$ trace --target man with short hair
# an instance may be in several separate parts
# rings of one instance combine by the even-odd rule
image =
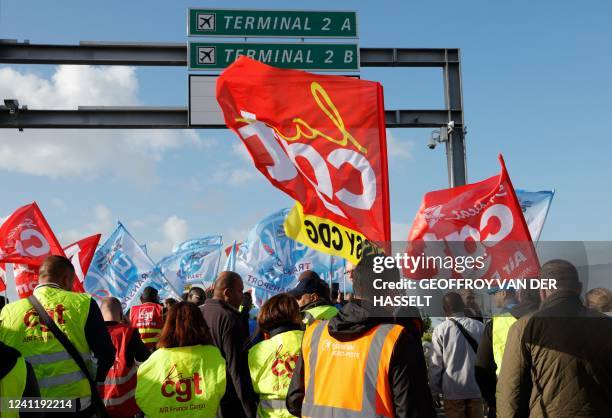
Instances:
[[[488,292],[492,297],[494,305],[498,309],[500,314],[506,314],[510,312],[518,303],[515,290],[507,288],[506,283],[510,283],[509,281],[504,283],[500,286],[491,288]]]
[[[155,287],[148,286],[144,288],[140,297],[141,305],[137,305],[132,307],[129,312],[129,317],[131,325],[138,330],[145,345],[151,351],[155,350],[163,325],[163,307],[160,303],[158,291]]]
[[[460,293],[464,302],[465,306],[465,313],[467,317],[477,320],[484,323],[484,320],[481,308],[476,300],[476,294],[473,289],[462,289]]]
[[[476,320],[466,317],[464,313],[465,306],[460,294],[453,292],[445,294],[442,300],[443,310],[447,319],[435,328],[432,335],[432,354],[430,372],[430,385],[434,396],[444,395],[444,410],[446,418],[479,418],[483,416],[483,405],[479,388],[475,379],[474,368],[478,347],[483,331],[483,324]]]
[[[214,344],[221,352],[226,361],[227,385],[225,394],[221,401],[220,408],[221,416],[228,418],[241,417],[254,418],[256,415],[258,400],[253,388],[248,365],[248,358],[247,345],[249,335],[238,310],[243,298],[243,285],[242,278],[236,272],[225,271],[220,273],[215,282],[213,299],[207,299],[205,304],[200,307],[207,325],[210,331]]]
[[[330,299],[330,290],[328,285],[321,279],[317,273],[311,270],[306,270],[299,276],[298,283],[294,289],[290,290],[288,293],[296,298],[304,319],[303,322],[307,325],[318,319],[327,320],[332,318],[338,314],[338,310],[333,304]]]
[[[510,329],[497,386],[497,416],[501,418],[528,417],[609,417],[612,410],[612,362],[609,357],[612,352],[612,319],[583,305],[580,299],[582,286],[575,266],[565,260],[550,260],[542,266],[539,273],[540,280],[556,281],[556,289],[541,291],[544,300],[539,311],[518,320]]]
[[[150,352],[143,342],[137,329],[123,322],[123,315],[121,302],[116,297],[106,297],[101,301],[100,308],[116,352],[115,362],[110,370],[102,387],[102,395],[104,403],[110,415],[117,418],[126,418],[133,417],[140,411],[135,401],[134,392],[136,388],[136,361],[143,362],[148,359]]]
[[[436,416],[427,382],[427,372],[420,338],[416,338],[402,326],[394,323],[393,313],[373,304],[374,289],[372,283],[375,278],[385,278],[389,281],[399,281],[399,271],[395,269],[378,274],[373,273],[373,258],[367,254],[352,271],[355,298],[342,307],[338,315],[329,320],[316,320],[306,329],[298,361],[294,369],[286,400],[287,409],[295,416],[319,417],[324,416],[360,416],[367,417],[380,416],[400,418],[416,417],[425,418]]]
[[[22,299],[5,306],[0,315],[0,341],[17,349],[33,367],[38,381],[42,398],[57,398],[72,399],[76,406],[77,416],[91,416],[93,411],[92,394],[89,382],[76,362],[63,346],[43,324],[37,312],[28,299]],[[71,292],[72,284],[75,276],[73,264],[67,258],[53,255],[46,258],[41,265],[39,272],[39,282],[33,293],[51,318],[79,352],[91,371],[96,370],[91,378],[98,382],[103,382],[115,359],[115,350],[98,306],[88,294]],[[92,352],[97,362],[97,369],[93,365]]]

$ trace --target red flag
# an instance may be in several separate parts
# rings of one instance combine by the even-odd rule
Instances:
[[[408,237],[409,245],[408,254],[414,257],[418,255],[448,257],[453,258],[455,264],[460,256],[482,257],[480,264],[463,272],[458,270],[449,263],[444,268],[434,264],[404,270],[404,276],[415,278],[435,277],[444,278],[468,276],[472,278],[500,279],[537,277],[539,264],[524,217],[501,155],[499,155],[502,173],[480,182],[463,186],[430,192],[425,195]]]
[[[225,248],[225,253],[229,258],[230,252],[231,252],[234,245],[232,244]],[[235,244],[236,249],[236,253],[237,252],[242,244],[242,242]]]
[[[50,255],[65,255],[60,245],[39,208],[36,203],[31,203],[16,210],[0,227],[0,261],[21,264],[40,265],[45,258]]]
[[[224,71],[217,81],[217,99],[224,113],[226,124],[242,139],[259,171],[275,186],[296,200],[296,204],[285,222],[285,231],[288,236],[320,251],[341,256],[355,263],[361,258],[364,239],[380,243],[390,240],[390,227],[387,162],[383,94],[382,87],[379,83],[347,77],[311,74],[303,71],[278,69],[241,56],[237,61]]]
[[[85,292],[83,282],[88,270],[101,237],[99,233],[76,242],[64,248],[65,254],[71,261],[75,269],[76,280],[74,280],[73,291],[81,292]]]
[[[38,276],[39,266],[31,265],[24,265],[14,264],[14,272],[15,284],[17,293],[20,298],[26,298],[30,296],[33,292],[35,288],[38,284]]]

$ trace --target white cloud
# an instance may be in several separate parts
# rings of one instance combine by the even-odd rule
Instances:
[[[93,208],[93,212],[92,221],[87,224],[83,229],[72,229],[60,232],[56,235],[62,246],[66,246],[88,236],[95,234],[103,234],[100,243],[102,243],[114,229],[116,225],[116,221],[110,209],[105,206],[100,204]]]
[[[232,149],[233,153],[237,155],[243,160],[248,163],[252,164],[252,158],[248,151],[246,147],[242,142],[241,140],[237,141],[232,144]]]
[[[412,160],[414,157],[413,149],[414,151],[415,141],[403,138],[398,138],[396,134],[387,129],[386,131],[387,141],[387,150],[390,160],[396,159],[407,160]]]
[[[188,232],[188,225],[187,221],[174,215],[168,218],[165,222],[163,226],[163,232],[166,239],[174,246],[186,240]]]
[[[156,261],[169,254],[174,246],[186,240],[188,236],[189,226],[187,221],[175,215],[172,215],[165,220],[160,229],[164,239],[162,240],[152,241],[147,243],[148,254],[152,259]]]
[[[18,99],[21,104],[26,105],[31,109],[73,109],[80,105],[98,106],[113,106],[136,105],[140,104],[137,98],[138,82],[135,68],[115,66],[105,67],[59,65],[50,80],[31,73],[22,73],[10,67],[0,68],[0,91],[2,97]]]
[[[141,181],[155,180],[155,164],[163,159],[165,152],[187,146],[208,149],[217,143],[212,139],[201,139],[196,131],[154,130],[27,130],[23,132],[11,131],[3,132],[3,140],[0,146],[0,169],[22,173],[57,178],[82,177],[90,179],[102,175],[126,177]],[[30,108],[60,109],[75,108],[80,105],[125,106],[141,104],[137,96],[138,82],[135,69],[130,67],[58,66],[49,80],[30,73],[23,73],[8,67],[0,68],[0,97],[15,98]]]
[[[239,168],[229,172],[229,176],[227,179],[228,183],[234,186],[242,185],[252,180],[256,174],[253,171],[245,169]]]

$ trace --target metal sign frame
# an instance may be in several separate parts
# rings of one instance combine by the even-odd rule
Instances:
[[[451,121],[455,128],[449,133],[446,148],[449,183],[451,187],[462,185],[467,181],[460,50],[455,48],[360,48],[360,67],[430,67],[443,69],[445,109],[410,109],[384,110],[387,128],[446,128]],[[35,44],[13,40],[0,40],[0,64],[53,64],[163,66],[187,66],[187,48],[186,44],[150,43],[83,42],[77,45]],[[76,110],[31,110],[24,106],[16,109],[0,106],[0,129],[37,129],[46,128],[57,129],[189,129],[187,108],[149,107],[80,107]],[[204,128],[222,129],[226,126],[211,125]]]

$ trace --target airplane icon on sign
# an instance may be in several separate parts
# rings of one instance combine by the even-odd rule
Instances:
[[[216,60],[215,57],[215,52],[216,48],[214,47],[199,47],[198,50],[198,63],[201,64],[214,64]]]
[[[213,13],[209,14],[198,14],[198,30],[202,30],[213,31],[215,30],[215,15],[216,14]]]

